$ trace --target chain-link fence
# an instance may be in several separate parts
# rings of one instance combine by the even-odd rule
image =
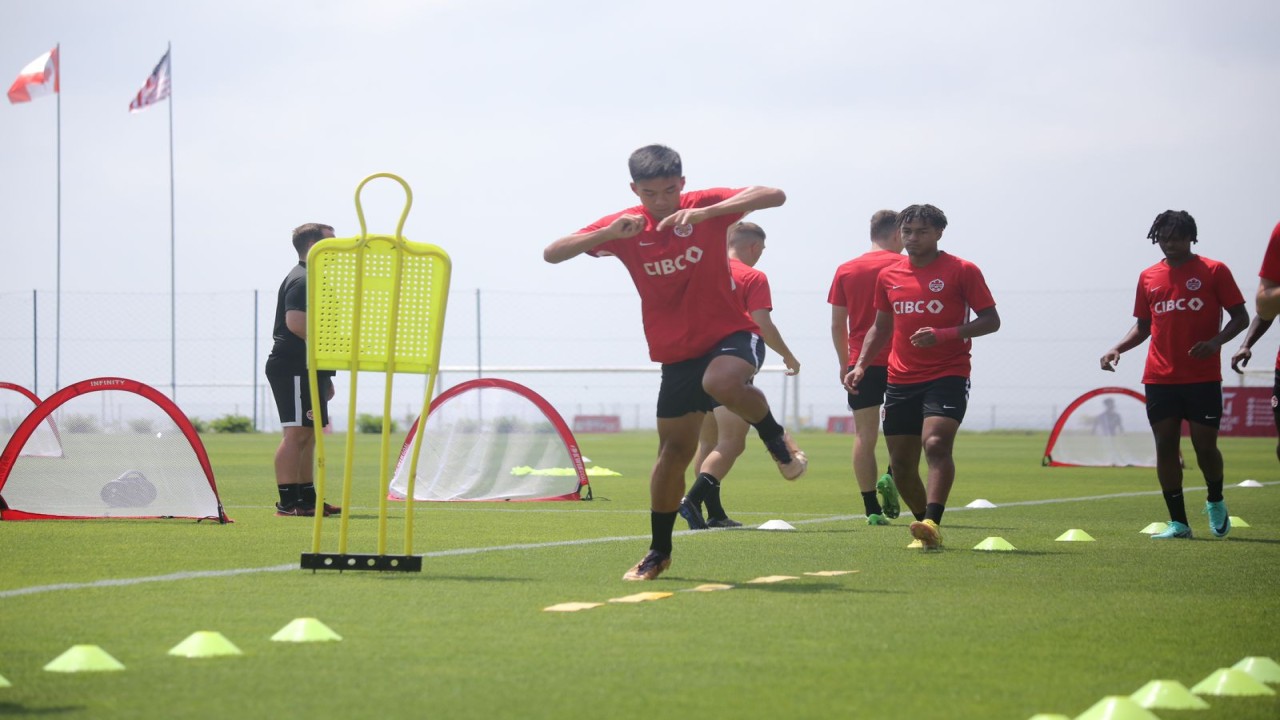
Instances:
[[[171,299],[168,293],[62,293],[60,313],[55,293],[44,291],[0,293],[0,380],[21,384],[43,398],[59,387],[92,377],[119,376],[141,381],[173,397],[187,415],[209,420],[229,415],[249,416],[260,430],[276,430],[279,421],[262,369],[270,349],[275,290],[218,293],[182,293]],[[436,391],[478,375],[502,377],[533,387],[571,421],[573,415],[616,415],[626,429],[654,427],[658,366],[648,362],[637,297],[629,286],[614,294],[584,294],[567,291],[456,291],[450,294],[443,351],[444,368]],[[1099,371],[1098,358],[1131,326],[1132,288],[999,292],[1001,331],[973,342],[973,389],[965,429],[1047,429],[1071,399],[1098,386],[1119,385],[1140,390],[1145,346],[1127,353],[1116,374]],[[773,352],[756,384],[769,395],[776,415],[792,426],[826,427],[828,418],[848,415],[830,334],[830,309],[823,294],[774,292],[774,321],[803,365],[801,375],[786,379]],[[1247,379],[1230,372],[1229,359],[1240,339],[1222,350],[1225,383],[1269,384],[1280,331],[1273,331],[1257,343]],[[395,383],[391,415],[400,422],[413,419],[426,389],[422,377],[400,376]],[[360,381],[356,411],[382,416],[382,376],[365,374]],[[340,376],[331,412],[338,429],[346,426],[350,380]]]

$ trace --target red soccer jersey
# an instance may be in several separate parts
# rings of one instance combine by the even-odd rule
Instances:
[[[771,292],[767,276],[761,271],[757,270],[737,259],[731,257],[729,261],[731,274],[734,282],[734,293],[744,310],[749,314],[757,310],[772,310]]]
[[[1264,257],[1259,275],[1262,278],[1273,282],[1280,283],[1280,223],[1278,223],[1272,233]],[[1277,352],[1276,369],[1280,371],[1280,351]]]
[[[709,352],[718,341],[737,331],[759,332],[758,328],[742,308],[734,294],[727,253],[727,229],[743,216],[737,213],[718,216],[693,226],[689,237],[678,237],[673,226],[660,232],[654,230],[658,223],[639,205],[607,216],[582,229],[581,233],[590,232],[607,226],[622,214],[639,214],[646,218],[646,229],[634,237],[604,242],[588,252],[594,256],[612,255],[618,257],[629,272],[640,296],[643,322],[651,359],[656,362],[668,364],[699,357]],[[739,193],[741,189],[716,188],[682,193],[679,205],[681,209],[714,205]]]
[[[1201,256],[1195,257],[1174,269],[1163,260],[1142,271],[1138,282],[1134,312],[1136,319],[1150,321],[1150,342],[1143,380],[1143,384],[1179,384],[1222,381],[1220,352],[1206,359],[1193,359],[1188,353],[1195,343],[1212,339],[1220,331],[1223,309],[1243,304],[1243,297],[1229,269],[1223,263]]]
[[[922,327],[944,328],[962,325],[970,320],[970,313],[992,308],[996,304],[977,265],[950,254],[941,252],[928,266],[916,267],[907,259],[887,267],[878,274],[874,303],[877,310],[894,314],[894,328],[888,364],[888,382],[895,384],[914,384],[948,376],[968,377],[970,373],[970,339],[956,340],[939,343],[927,348],[915,347],[908,339]]]
[[[883,268],[904,260],[904,255],[883,250],[873,250],[840,265],[835,274],[828,296],[828,304],[845,307],[848,314],[848,359],[850,366],[858,359],[866,333],[874,322],[876,311],[874,301],[876,277]],[[887,343],[881,352],[866,365],[871,366],[887,366],[891,346]]]

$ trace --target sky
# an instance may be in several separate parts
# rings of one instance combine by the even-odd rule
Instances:
[[[359,234],[352,194],[361,177],[395,171],[415,193],[404,236],[442,246],[453,258],[454,307],[445,363],[475,364],[474,294],[484,296],[484,358],[492,364],[647,365],[636,298],[616,260],[581,257],[556,266],[540,259],[547,243],[634,203],[624,165],[632,149],[659,141],[682,153],[689,187],[768,185],[786,190],[787,204],[752,216],[769,234],[760,268],[771,277],[777,325],[803,364],[801,398],[841,411],[826,295],[835,266],[866,249],[867,220],[875,210],[926,202],[942,207],[950,221],[941,247],[982,267],[1005,322],[1001,332],[974,343],[975,398],[1014,404],[1041,388],[1058,407],[1094,385],[1140,386],[1141,348],[1112,377],[1100,374],[1096,359],[1132,325],[1132,291],[1139,271],[1161,258],[1145,236],[1154,216],[1167,208],[1191,211],[1200,227],[1199,253],[1226,262],[1250,299],[1266,239],[1280,217],[1280,49],[1274,41],[1280,6],[1267,0],[1183,1],[766,2],[389,1],[49,2],[0,5],[0,80],[8,84],[31,59],[61,43],[61,280],[64,293],[166,293],[170,290],[169,114],[172,110],[177,284],[180,293],[262,292],[266,306],[293,261],[289,232],[304,221],[328,222],[344,237]],[[57,99],[0,107],[0,296],[54,290],[57,280]],[[173,97],[139,114],[126,108],[171,42]],[[364,200],[371,232],[392,233],[404,199],[390,183],[368,187]],[[1280,331],[1260,341],[1253,367],[1268,368]],[[179,371],[182,382],[199,382],[203,371],[193,359]]]

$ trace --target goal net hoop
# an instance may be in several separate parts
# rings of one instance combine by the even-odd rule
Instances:
[[[169,398],[141,382],[117,377],[103,377],[74,383],[45,399],[22,421],[0,455],[0,519],[189,518],[230,522],[223,510],[205,448],[189,419]],[[61,430],[61,456],[41,456],[24,453],[23,449],[55,415]]]
[[[14,432],[24,419],[33,412],[40,403],[39,397],[29,390],[19,385],[7,382],[0,382],[0,406],[4,409],[0,416],[0,448],[4,447],[13,436]],[[49,416],[45,422],[36,426],[31,436],[23,445],[21,451],[23,455],[38,457],[62,457],[63,453],[58,429],[53,417]]]
[[[1050,434],[1042,462],[1044,466],[1139,467],[1154,467],[1156,463],[1156,447],[1145,412],[1145,396],[1135,391],[1120,387],[1103,387],[1085,393],[1071,402],[1058,418]]]
[[[422,430],[421,447],[412,497],[419,501],[545,501],[590,499],[592,495],[582,456],[572,432],[556,409],[532,389],[511,381],[492,377],[466,381],[443,392],[431,402],[425,423],[415,420],[403,444],[388,496],[394,500],[405,500],[409,494],[409,455],[416,436]]]

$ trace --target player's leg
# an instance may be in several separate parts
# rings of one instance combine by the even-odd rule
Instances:
[[[855,434],[852,452],[852,463],[855,479],[864,504],[864,509],[869,525],[889,525],[888,520],[900,516],[899,496],[891,472],[879,476],[876,449],[879,433],[880,410],[883,402],[888,368],[881,366],[873,366],[868,368],[855,393],[848,394],[848,405],[853,412]],[[877,500],[877,490],[882,495],[881,499]]]
[[[1277,460],[1280,461],[1280,369],[1275,370],[1273,385],[1273,394],[1271,398],[1271,403],[1273,411],[1273,420],[1277,429],[1277,438],[1276,452]]]
[[[883,412],[883,432],[889,455],[890,468],[898,492],[917,520],[923,520],[927,502],[925,489],[919,473],[919,463],[922,450],[923,415],[922,399],[919,385],[898,385],[888,384],[885,390]]]
[[[679,508],[679,515],[685,519],[691,530],[706,529],[708,526],[703,516],[702,507],[704,500],[713,490],[718,494],[718,480],[714,477],[705,477],[700,471],[707,457],[713,450],[718,440],[718,427],[714,412],[705,413],[700,430],[697,450],[692,463],[696,476],[693,485],[682,499]]]
[[[1179,386],[1146,384],[1147,414],[1156,446],[1157,477],[1171,521],[1165,531],[1152,535],[1152,539],[1190,538],[1192,534],[1188,523],[1183,494],[1183,472],[1180,455],[1181,426],[1183,418]]]
[[[955,478],[955,467],[953,457],[954,440],[967,410],[969,387],[968,377],[946,376],[927,383],[922,401],[923,426],[922,431],[923,450],[928,468],[926,519],[939,525]]]
[[[1223,458],[1218,446],[1219,427],[1222,410],[1221,383],[1211,382],[1186,385],[1190,438],[1199,468],[1204,478],[1207,491],[1204,513],[1208,515],[1211,533],[1215,537],[1225,537],[1230,531],[1230,519],[1223,494],[1224,478]]]
[[[302,467],[304,460],[313,457],[307,453],[314,443],[313,430],[306,421],[306,412],[309,402],[304,402],[305,375],[267,375],[277,407],[282,429],[282,439],[274,454],[274,471],[279,499],[276,505],[276,514],[282,516],[310,515],[301,505]]]
[[[738,527],[742,524],[731,520],[724,509],[720,497],[721,484],[745,449],[746,441],[750,426],[746,421],[728,409],[722,406],[715,408],[709,416],[715,416],[715,424],[718,430],[716,444],[702,464],[698,476],[698,483],[706,482],[708,486],[703,498],[707,508],[707,524],[711,527]]]
[[[716,401],[738,415],[754,427],[770,453],[784,478],[788,480],[798,479],[807,469],[807,458],[772,415],[766,396],[750,382],[763,360],[764,344],[757,335],[740,331],[719,342],[703,377],[703,388]]]

